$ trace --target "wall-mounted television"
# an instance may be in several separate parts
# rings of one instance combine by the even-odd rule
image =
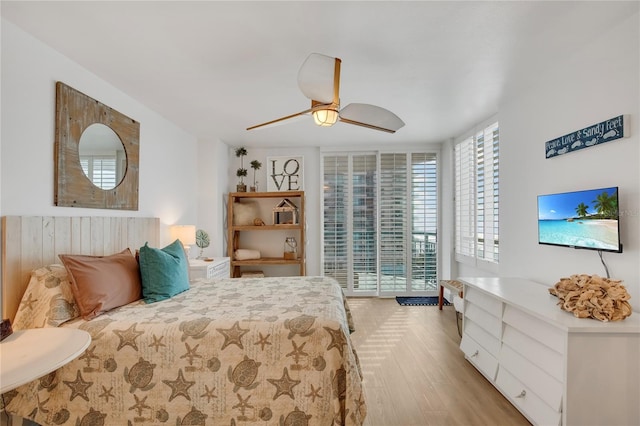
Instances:
[[[604,188],[552,194],[538,196],[538,244],[544,244],[622,253],[622,245],[620,241],[618,195],[618,187]]]

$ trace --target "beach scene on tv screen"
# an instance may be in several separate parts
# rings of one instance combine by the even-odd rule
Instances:
[[[541,243],[572,246],[605,250],[619,250],[618,215],[618,199],[616,187],[566,193],[538,196],[538,218],[539,242]]]

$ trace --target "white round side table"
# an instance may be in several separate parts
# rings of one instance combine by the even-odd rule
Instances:
[[[84,330],[64,328],[39,328],[16,331],[0,343],[0,394],[8,391],[45,375],[63,366],[81,355],[91,343],[91,336]]]

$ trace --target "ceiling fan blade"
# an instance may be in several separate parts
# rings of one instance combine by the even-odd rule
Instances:
[[[258,128],[264,128],[268,126],[272,127],[273,126],[278,124],[282,124],[283,121],[291,119],[308,114],[312,111],[312,109],[308,109],[303,111],[283,117],[263,123],[252,126],[247,128],[246,130],[252,130]]]
[[[368,104],[352,103],[340,110],[339,115],[340,121],[373,129],[390,133],[394,133],[406,124],[396,115],[390,111],[380,107]]]
[[[298,85],[300,89],[307,98],[313,100],[326,104],[334,103],[339,105],[339,90],[340,70],[341,60],[339,59],[316,53],[312,53],[307,58],[300,68],[298,75]]]

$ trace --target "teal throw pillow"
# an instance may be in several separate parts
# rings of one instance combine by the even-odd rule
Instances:
[[[169,245],[161,249],[149,247],[147,242],[139,251],[139,256],[140,270],[142,285],[142,296],[145,302],[150,303],[156,302],[167,299],[177,294],[189,289],[188,261],[183,247],[180,241],[178,239]]]

